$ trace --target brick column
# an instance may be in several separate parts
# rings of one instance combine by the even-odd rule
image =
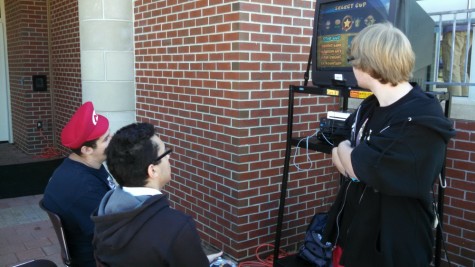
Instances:
[[[175,207],[193,216],[205,241],[224,250],[229,255],[240,260],[255,257],[255,249],[260,245],[274,242],[286,139],[288,84],[302,84],[309,53],[313,26],[314,0],[232,1],[154,1],[139,0],[135,3],[135,43],[137,86],[137,105],[144,108],[137,111],[137,120],[151,122],[157,126],[164,141],[174,146],[175,150],[171,158],[173,174],[172,181],[165,189]],[[292,165],[282,242],[283,248],[293,250],[301,240],[309,219],[319,207],[331,204],[324,198],[333,195],[338,183],[338,176],[333,177],[330,157],[309,151],[313,164],[300,164],[307,171],[297,171]],[[304,136],[315,132],[320,113],[326,112],[326,105],[335,104],[336,98],[307,97],[298,100],[295,131]],[[297,153],[299,162],[306,161],[306,152]]]

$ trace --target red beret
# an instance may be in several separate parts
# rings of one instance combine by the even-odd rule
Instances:
[[[96,114],[92,102],[86,102],[80,107],[72,117],[70,121],[66,124],[62,131],[61,136],[61,141],[64,146],[74,149],[79,148],[84,142],[94,140],[100,137],[108,131],[109,127],[109,122],[107,118],[101,115]]]

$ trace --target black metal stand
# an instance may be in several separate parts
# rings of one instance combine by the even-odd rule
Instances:
[[[437,212],[438,216],[438,226],[436,230],[436,239],[435,252],[434,267],[440,267],[442,254],[441,253],[442,236],[443,222],[443,217],[444,199],[446,183],[446,162],[444,161],[440,175],[438,190]],[[432,93],[437,97],[439,101],[445,101],[445,105],[444,116],[449,117],[451,109],[451,100],[450,93]]]
[[[286,150],[284,164],[283,177],[281,187],[281,192],[279,206],[278,216],[277,223],[275,240],[274,249],[274,267],[278,267],[277,262],[279,258],[280,245],[281,233],[283,221],[284,212],[286,197],[288,177],[290,161],[291,147],[292,130],[293,118],[293,100],[294,96],[293,91],[289,88],[288,116],[287,137],[286,146]]]
[[[307,262],[301,260],[294,256],[290,256],[289,258],[281,259],[278,258],[280,249],[280,243],[283,220],[285,209],[285,205],[289,172],[291,152],[292,145],[296,145],[300,139],[292,137],[294,108],[294,101],[295,93],[311,94],[324,96],[341,97],[343,98],[343,109],[346,110],[348,103],[348,98],[351,94],[351,91],[359,91],[362,89],[336,88],[337,89],[317,86],[298,86],[290,85],[289,88],[287,134],[286,149],[283,174],[279,207],[277,222],[274,250],[274,267],[287,266],[298,266],[305,267]],[[320,152],[327,153],[331,153],[331,147],[327,144],[312,139],[312,144],[309,145],[309,149],[315,150]]]
[[[435,254],[434,265],[435,267],[439,267],[441,263],[441,246],[443,235],[442,237],[443,217],[444,195],[444,185],[440,184],[439,183],[438,190],[438,199],[437,212],[439,216],[439,224],[436,231],[436,239]],[[441,174],[441,182],[445,184],[445,163],[444,161],[443,168]]]
[[[277,222],[274,249],[273,253],[274,259],[273,267],[290,267],[297,266],[301,267],[312,266],[311,264],[300,259],[295,255],[279,259],[280,244],[283,221],[284,214],[290,163],[291,151],[292,146],[296,146],[299,142],[300,138],[292,138],[293,129],[294,101],[295,93],[303,93],[324,96],[343,97],[342,109],[345,110],[348,108],[348,97],[362,98],[366,97],[367,90],[359,89],[353,89],[341,87],[335,89],[326,87],[314,86],[299,86],[289,85],[287,137],[286,142],[286,148],[280,199]],[[440,218],[436,236],[435,261],[435,267],[440,267],[442,231],[443,221],[444,189],[445,179],[445,161],[441,173],[441,178],[438,190],[438,213]],[[331,153],[331,148],[329,145],[314,139],[307,148],[324,153]],[[432,93],[441,101],[446,101],[445,106],[445,116],[450,115],[450,96],[445,93]],[[299,145],[304,148],[308,144]],[[357,97],[362,94],[363,97]]]

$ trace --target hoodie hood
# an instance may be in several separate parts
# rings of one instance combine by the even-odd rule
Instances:
[[[434,132],[438,133],[447,144],[451,138],[455,136],[456,132],[453,126],[453,122],[444,116],[441,106],[435,96],[429,93],[424,92],[419,86],[415,85],[411,92],[412,96],[419,93],[420,97],[412,97],[403,104],[398,110],[398,112],[387,126],[379,132],[383,132],[391,127],[402,126],[400,131],[404,131],[407,126],[414,125],[421,126],[429,129]],[[357,115],[362,110],[371,110],[376,106],[378,102],[375,96],[371,95],[358,107]]]
[[[356,127],[352,131],[358,133],[356,140],[360,142],[351,153],[351,158],[354,172],[357,178],[381,192],[388,195],[412,197],[429,201],[430,197],[429,193],[434,180],[441,171],[445,158],[447,143],[455,134],[452,122],[444,116],[441,105],[433,95],[425,93],[418,87],[414,87],[407,95],[389,106],[380,107],[374,96],[363,102],[357,112],[363,115],[358,117],[354,124],[363,125],[359,121],[370,121],[364,129]],[[357,137],[361,131],[361,138]],[[369,114],[366,118],[364,114]],[[356,135],[352,133],[352,138]]]
[[[101,240],[101,246],[107,247],[113,250],[123,248],[136,234],[147,221],[158,212],[164,208],[169,207],[169,204],[166,195],[161,194],[153,196],[134,196],[124,191],[120,187],[115,190],[111,190],[105,195],[98,208],[91,217],[95,224],[96,229],[93,243],[96,243],[95,240]],[[160,203],[154,204],[156,202]]]
[[[441,106],[439,102],[434,95],[423,92],[418,86],[413,89],[420,94],[424,94],[424,96],[419,98],[413,98],[402,106],[403,110],[400,114],[398,120],[394,120],[390,125],[396,125],[401,122],[405,126],[407,126],[411,124],[421,126],[429,129],[439,134],[444,139],[445,143],[448,143],[449,139],[455,136],[455,130],[453,127],[453,122],[444,116]],[[412,114],[421,114],[416,116]],[[403,131],[405,127],[402,128]]]
[[[447,144],[450,139],[455,136],[456,132],[453,126],[453,122],[448,119],[444,117],[434,116],[428,115],[426,116],[419,116],[413,117],[409,116],[401,123],[418,125],[429,129],[437,133],[442,137],[446,144]]]

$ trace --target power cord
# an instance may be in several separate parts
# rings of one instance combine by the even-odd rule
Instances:
[[[269,247],[273,249],[275,245],[269,244],[261,244],[263,245],[259,245],[256,249],[255,256],[256,254],[257,261],[248,261],[240,263],[239,263],[238,267],[272,267],[274,261],[273,257],[273,253],[264,259],[261,258],[259,250],[265,247]],[[279,251],[279,258],[285,257],[289,255],[286,251],[285,251],[281,249]]]
[[[321,135],[329,145],[334,146],[334,144],[331,140],[330,141],[324,133],[323,133],[321,133]]]
[[[317,136],[318,131],[318,127],[314,134],[311,135],[301,139],[299,141],[297,144],[294,154],[293,161],[293,165],[300,171],[304,171],[311,170],[313,167],[313,160],[312,162],[310,158],[309,147],[309,141],[311,137]],[[306,161],[302,163],[297,163],[296,160],[297,155],[300,150],[300,145],[303,140],[304,142],[304,139],[306,143],[306,147],[305,147],[307,151],[306,154]],[[309,163],[310,161],[310,167],[308,168],[302,168],[300,167],[302,164]]]
[[[41,158],[46,159],[55,158],[61,156],[61,152],[55,148],[48,145],[43,149],[43,150],[41,154],[35,157],[36,158]],[[46,137],[43,133],[43,129],[39,129],[39,132],[42,139],[45,144],[49,144],[49,143]]]

